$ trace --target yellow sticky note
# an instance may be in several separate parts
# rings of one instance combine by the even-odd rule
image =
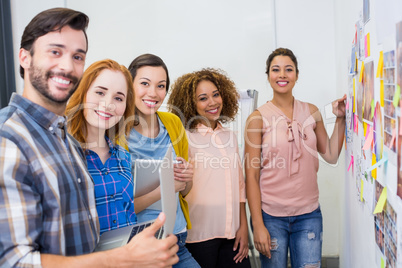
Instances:
[[[382,77],[383,61],[383,51],[380,51],[379,61],[378,62],[376,76],[377,78],[381,76]]]
[[[381,256],[381,268],[385,268],[385,262],[383,258]]]
[[[363,122],[363,128],[364,132],[363,133],[366,138],[367,132],[367,123],[365,122]]]
[[[356,51],[355,53],[355,61],[354,70],[355,74],[357,71],[358,65],[357,67],[358,63],[358,59]]]
[[[384,107],[384,80],[380,80],[380,103],[381,107]]]
[[[364,182],[362,178],[361,180],[361,184],[360,193],[360,201],[363,202],[363,192],[364,188],[363,190],[364,186]]]
[[[377,168],[376,168],[372,170],[371,173],[372,176],[375,180],[377,177]],[[377,163],[376,158],[376,156],[373,152],[372,157],[372,166]]]
[[[356,55],[355,59],[356,57],[355,64],[355,71],[357,74],[358,70],[358,59],[357,54],[354,55]]]
[[[353,102],[354,100],[353,107],[353,113],[355,113],[355,105],[356,107],[355,103],[355,99],[356,99],[355,95],[356,97],[355,92],[355,78],[353,78]]]
[[[396,109],[399,103],[400,97],[400,85],[398,85],[397,84],[396,89],[393,99],[393,104]]]
[[[364,67],[364,62],[362,62],[361,70],[360,71],[359,82],[361,83],[363,81]]]
[[[387,187],[384,187],[378,201],[374,211],[373,214],[381,213],[383,210],[385,203],[387,199]]]
[[[367,49],[366,54],[367,52],[367,56],[370,56],[370,33],[367,33],[366,37],[367,41],[366,40],[367,44],[367,48],[365,49]]]
[[[370,119],[372,119],[374,115],[375,109],[375,104],[374,99],[372,99],[371,104],[371,110]]]

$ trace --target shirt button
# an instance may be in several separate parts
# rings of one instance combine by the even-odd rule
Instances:
[[[110,195],[110,198],[114,198],[114,195]]]
[[[88,217],[91,221],[92,218],[90,214],[88,214]]]
[[[51,131],[53,130],[53,127],[51,125],[48,130]]]
[[[113,220],[113,223],[116,224],[116,220]]]
[[[77,179],[78,183],[81,183],[81,179],[79,178]]]
[[[108,171],[106,171],[105,170],[104,175],[108,175]]]

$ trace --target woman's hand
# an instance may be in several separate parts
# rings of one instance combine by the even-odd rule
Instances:
[[[343,97],[332,102],[332,110],[336,117],[345,117],[346,113],[346,108],[345,101],[347,97],[346,94]]]
[[[187,162],[184,158],[180,157],[178,157],[175,159],[181,163],[175,163],[174,166],[174,172],[175,180],[186,182],[190,182],[193,180],[193,176],[194,172],[193,169],[193,165],[189,162]]]
[[[271,258],[271,240],[270,235],[268,231],[265,226],[263,226],[256,228],[255,226],[253,231],[254,237],[254,244],[256,249],[262,254],[269,258]]]
[[[192,188],[193,178],[194,173],[193,166],[190,162],[187,162],[184,158],[180,157],[177,157],[176,160],[180,162],[174,164],[174,168],[175,186],[176,192],[180,191],[183,197],[186,196],[191,189]]]
[[[247,225],[241,225],[239,229],[237,230],[235,240],[233,251],[237,250],[238,247],[240,249],[234,258],[235,263],[242,262],[243,259],[248,257],[249,248],[248,241],[248,229]]]

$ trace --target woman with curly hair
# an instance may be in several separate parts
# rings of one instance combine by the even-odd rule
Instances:
[[[239,95],[234,84],[223,71],[214,69],[203,69],[180,77],[174,83],[168,103],[170,111],[181,117],[183,123],[186,127],[189,144],[189,157],[193,164],[194,171],[192,191],[186,196],[189,206],[189,211],[192,222],[192,229],[188,231],[187,247],[193,256],[202,267],[250,267],[248,256],[248,230],[245,207],[245,184],[238,149],[237,139],[234,132],[222,126],[222,123],[232,121],[237,113]]]

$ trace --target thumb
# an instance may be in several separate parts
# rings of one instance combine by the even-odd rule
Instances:
[[[158,217],[154,222],[154,223],[144,230],[143,232],[147,231],[147,233],[149,233],[153,236],[163,225],[164,224],[166,219],[166,215],[162,212],[161,212]]]
[[[240,241],[238,240],[240,240],[239,237],[236,236],[236,237],[233,247],[233,251],[236,251],[238,247]]]

